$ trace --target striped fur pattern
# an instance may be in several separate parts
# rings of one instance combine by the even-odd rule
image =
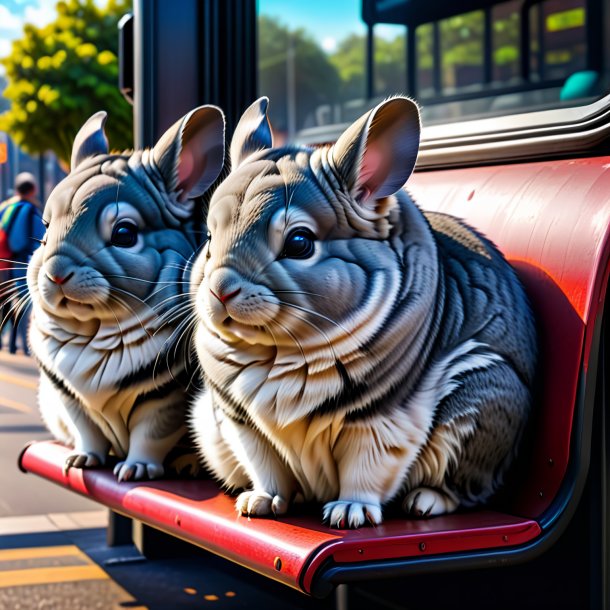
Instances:
[[[106,113],[95,114],[81,129],[74,143],[71,173],[54,189],[45,207],[44,221],[48,228],[41,247],[32,256],[27,277],[33,308],[29,340],[41,371],[39,403],[43,419],[56,438],[74,447],[64,466],[83,468],[104,464],[110,449],[121,459],[115,469],[118,480],[153,478],[163,475],[163,459],[185,432],[188,378],[186,350],[180,341],[187,315],[182,297],[188,290],[188,264],[197,247],[191,221],[194,203],[191,197],[199,195],[218,177],[224,158],[224,116],[216,107],[200,107],[184,117],[166,132],[153,149],[124,154],[110,154],[103,129]]]
[[[192,292],[199,323],[195,340],[206,387],[196,401],[191,424],[205,463],[228,488],[246,488],[235,501],[238,512],[250,515],[283,514],[295,498],[324,502],[324,519],[336,528],[382,522],[382,505],[399,498],[412,516],[432,516],[483,503],[497,490],[514,456],[529,412],[536,351],[535,329],[528,301],[512,269],[490,242],[457,219],[439,214],[423,214],[402,187],[414,167],[419,141],[419,113],[414,103],[404,97],[387,100],[351,126],[331,149],[271,148],[265,98],[255,103],[242,118],[231,145],[232,172],[213,194],[208,215],[209,240],[192,273]]]

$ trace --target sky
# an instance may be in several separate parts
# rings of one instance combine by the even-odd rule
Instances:
[[[302,27],[310,32],[327,52],[333,52],[338,42],[352,32],[364,34],[365,27],[360,17],[361,0],[258,0],[258,11],[263,14],[275,17],[291,28]],[[22,26],[26,22],[41,26],[53,20],[56,14],[55,10],[56,0],[0,0],[0,58],[10,53],[12,39],[21,38]],[[393,38],[396,34],[396,30],[388,26],[377,26],[376,34]],[[105,4],[105,0],[96,0],[100,4]]]
[[[41,26],[53,20],[56,14],[55,9],[56,0],[0,0],[0,57],[8,55],[11,49],[11,41],[16,38],[20,38],[24,23],[28,22],[38,26]]]
[[[320,43],[326,51],[332,52],[338,41],[353,32],[364,34],[366,30],[360,16],[360,0],[308,0],[304,1],[268,0],[258,0],[258,9],[259,13],[275,17],[291,28],[302,27],[312,34]]]

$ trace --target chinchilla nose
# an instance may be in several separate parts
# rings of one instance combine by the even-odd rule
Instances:
[[[209,288],[212,295],[224,305],[227,301],[236,296],[241,292],[241,279],[235,271],[227,268],[222,268],[214,271],[211,275],[209,284]]]
[[[74,275],[75,272],[72,264],[69,258],[64,256],[54,256],[45,263],[45,275],[54,283],[60,285],[64,284],[70,280]]]

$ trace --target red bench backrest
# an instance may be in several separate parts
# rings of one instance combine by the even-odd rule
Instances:
[[[610,157],[595,158],[415,173],[406,186],[423,209],[449,213],[461,218],[495,242],[518,273],[528,292],[536,315],[540,333],[539,380],[541,385],[532,423],[533,442],[532,461],[528,466],[526,480],[520,482],[513,509],[519,514],[534,518],[541,514],[558,492],[568,465],[574,410],[581,366],[587,371],[592,353],[593,325],[603,308],[608,278],[610,246]]]

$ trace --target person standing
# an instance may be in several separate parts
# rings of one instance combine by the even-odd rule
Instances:
[[[9,342],[9,352],[15,354],[17,349],[17,340],[19,336],[25,354],[29,353],[27,342],[27,326],[29,318],[29,307],[22,306],[27,289],[26,278],[27,263],[35,249],[39,246],[45,232],[37,198],[37,185],[35,177],[30,173],[24,172],[17,175],[15,181],[15,195],[0,205],[0,250],[2,287],[0,292],[3,306],[3,323],[9,318],[12,323]]]

